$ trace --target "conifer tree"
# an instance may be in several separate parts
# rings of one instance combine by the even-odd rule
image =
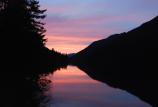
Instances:
[[[14,40],[16,43],[18,40],[20,41],[26,45],[27,45],[27,43],[31,46],[36,45],[37,47],[41,47],[45,45],[46,39],[44,39],[44,36],[45,30],[43,26],[44,25],[41,21],[41,19],[45,18],[44,12],[47,10],[40,10],[40,6],[38,1],[36,0],[0,0],[0,26],[1,30],[3,30],[5,36],[9,38],[8,39]],[[1,33],[2,35],[2,32]],[[11,34],[13,35],[10,35]]]

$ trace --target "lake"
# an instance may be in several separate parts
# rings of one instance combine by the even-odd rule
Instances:
[[[91,78],[85,73],[78,68],[74,66],[69,66],[65,69],[61,69],[56,71],[52,74],[45,76],[41,77],[46,79],[51,81],[51,82],[48,87],[48,88],[44,93],[46,97],[50,100],[45,101],[45,99],[41,104],[41,105],[45,105],[47,107],[151,107],[150,105],[144,102],[135,96],[132,95],[125,91],[119,89],[113,88],[109,86],[104,83],[94,80]]]

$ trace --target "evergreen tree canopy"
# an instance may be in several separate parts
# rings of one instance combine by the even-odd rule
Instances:
[[[20,44],[34,46],[42,47],[45,45],[46,39],[44,39],[44,34],[46,30],[45,30],[43,26],[45,24],[41,22],[41,19],[45,18],[44,12],[47,10],[40,10],[40,6],[38,1],[36,0],[0,0],[0,23],[1,23],[0,27],[1,31],[1,35],[3,31],[3,36],[6,36],[8,39],[13,40],[16,42],[18,41]],[[30,44],[27,44],[28,43]]]

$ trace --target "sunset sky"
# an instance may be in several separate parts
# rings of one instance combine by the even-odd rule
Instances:
[[[89,45],[92,42],[96,40],[108,37],[110,34],[119,33],[123,32],[128,31],[134,28],[158,15],[158,0],[40,0],[41,7],[47,9],[47,17],[44,22],[46,22],[45,26],[47,30],[46,34],[46,38],[48,38],[48,42],[47,42],[46,46],[51,49],[52,48],[63,53],[70,53],[77,52]]]

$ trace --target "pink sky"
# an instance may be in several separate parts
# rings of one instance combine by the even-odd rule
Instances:
[[[50,100],[47,106],[50,107],[151,107],[146,103],[142,102],[141,100],[134,96],[122,90],[116,89],[109,86],[105,84],[92,79],[86,74],[82,71],[76,67],[72,66],[68,66],[68,68],[66,69],[57,70],[53,75],[51,74],[45,77],[48,79],[52,81],[52,82],[49,87],[49,90],[45,93],[49,96]]]
[[[124,32],[128,31],[151,19],[157,15],[158,15],[158,0],[145,0],[108,0],[110,1],[104,0],[40,0],[40,3],[42,7],[47,9],[47,17],[44,22],[46,22],[45,26],[47,31],[46,34],[46,38],[48,38],[48,42],[47,42],[46,46],[51,49],[52,48],[63,53],[70,53],[77,52],[83,49],[89,45],[91,43],[96,40],[100,39],[105,38],[111,35],[111,34]]]

